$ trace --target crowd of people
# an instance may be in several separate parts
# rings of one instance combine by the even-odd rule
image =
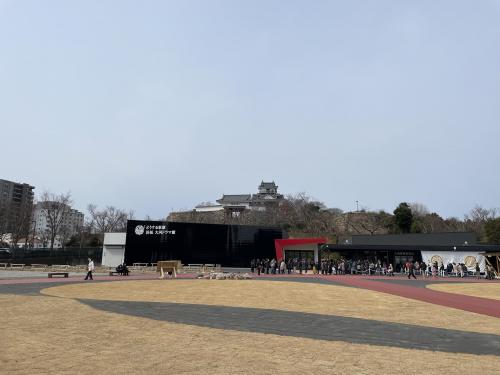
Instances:
[[[468,267],[463,263],[450,262],[445,265],[442,263],[428,261],[428,263],[415,261],[413,262],[400,263],[397,267],[399,273],[403,273],[408,275],[408,279],[416,274],[426,277],[462,277],[474,276],[478,279],[482,277],[479,263],[476,263],[474,267]],[[486,279],[495,279],[495,274],[492,265],[486,264],[484,274]]]
[[[404,274],[415,279],[417,274],[424,277],[444,277],[451,276],[460,277],[475,276],[481,279],[481,271],[478,263],[474,268],[468,268],[464,263],[448,263],[446,266],[437,262],[429,262],[410,261],[398,263],[394,267],[391,263],[376,259],[325,259],[320,262],[316,262],[311,259],[291,258],[286,260],[266,259],[252,259],[250,265],[251,273],[264,274],[289,274],[293,273],[306,274],[310,272],[313,274],[336,275],[357,274],[394,276],[394,273]],[[495,279],[494,270],[490,265],[486,265],[485,273],[486,279]]]
[[[278,260],[274,259],[252,259],[250,264],[251,272],[259,274],[289,274],[293,273],[306,274],[310,272],[314,274],[332,275],[357,274],[367,274],[394,275],[394,269],[392,264],[379,261],[374,262],[367,259],[363,260],[337,259],[327,259],[320,262],[315,262],[311,259],[291,258],[287,260]]]

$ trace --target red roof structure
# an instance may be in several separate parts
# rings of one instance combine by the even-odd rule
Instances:
[[[326,244],[328,240],[324,237],[318,237],[314,238],[308,238],[286,239],[275,239],[276,259],[284,259],[283,254],[283,248],[287,246],[299,245],[306,244]]]

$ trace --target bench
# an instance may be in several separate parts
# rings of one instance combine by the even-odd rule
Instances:
[[[48,278],[52,278],[54,276],[63,276],[64,278],[68,278],[69,274],[68,272],[49,272],[48,274]]]
[[[171,260],[169,261],[159,261],[157,264],[157,272],[160,272],[160,277],[161,279],[165,278],[165,274],[170,272],[175,279],[177,276],[177,268],[179,267],[180,261],[176,260]]]
[[[182,271],[185,273],[196,272],[200,272],[202,271],[202,267],[201,265],[199,266],[190,264],[188,265],[183,265],[182,267]]]
[[[69,265],[52,265],[52,268],[55,269],[68,269],[69,267]]]
[[[133,263],[133,267],[147,267],[148,265],[148,263]]]
[[[20,269],[24,269],[25,265],[26,264],[10,264],[10,268],[13,269],[13,268]]]
[[[122,273],[121,272],[113,271],[109,271],[109,276],[122,276]]]
[[[32,264],[31,267],[33,269],[44,269],[48,267],[47,264]]]
[[[5,268],[7,268],[8,264],[9,263],[0,263],[0,267]]]

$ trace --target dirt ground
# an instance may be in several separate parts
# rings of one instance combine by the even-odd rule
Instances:
[[[487,284],[483,283],[450,283],[446,284],[431,284],[427,286],[427,288],[439,291],[445,292],[479,297],[500,300],[500,284],[496,283]]]
[[[456,310],[438,307],[430,312],[405,299],[357,289],[332,286],[277,282],[217,281],[194,280],[190,281],[133,281],[70,285],[46,289],[43,296],[0,295],[0,313],[4,322],[0,339],[0,372],[11,375],[38,374],[108,374],[112,373],[153,374],[307,374],[311,373],[332,374],[431,374],[454,373],[460,363],[460,371],[469,374],[495,374],[500,366],[500,356],[482,356],[404,349],[256,333],[225,330],[170,323],[100,311],[78,302],[75,297],[100,299],[169,301],[238,306],[268,305],[267,308],[286,308],[293,311],[308,311],[365,315],[375,320],[385,316],[385,320],[417,320],[423,323],[436,321],[444,325],[447,316],[452,324],[476,331],[475,314],[464,312],[448,315]],[[432,317],[422,318],[405,316],[416,309]],[[373,304],[382,304],[381,308],[370,315],[369,310]],[[460,318],[470,320],[472,324],[460,323]],[[288,302],[279,302],[282,296],[288,296]],[[391,304],[392,312],[388,315],[387,304]],[[313,289],[318,288],[323,292],[313,293]]]
[[[354,317],[393,322],[414,324],[432,327],[463,330],[476,332],[500,334],[500,319],[387,294],[362,289],[331,285],[291,282],[271,281],[233,280],[143,280],[119,283],[114,282],[83,285],[79,284],[47,288],[42,293],[49,295],[70,298],[167,302],[263,308]]]

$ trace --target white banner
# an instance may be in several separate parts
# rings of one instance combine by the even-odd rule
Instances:
[[[437,261],[439,265],[443,262],[445,269],[448,263],[462,263],[466,265],[469,271],[475,271],[475,266],[476,262],[479,263],[480,269],[483,273],[485,269],[485,257],[476,252],[452,251],[421,251],[422,259],[426,264],[432,263],[433,261]]]

